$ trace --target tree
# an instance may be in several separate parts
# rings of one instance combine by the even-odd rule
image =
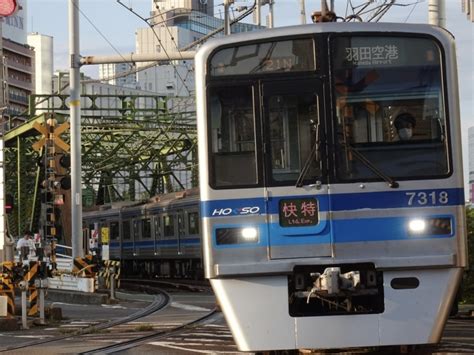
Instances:
[[[465,271],[462,288],[462,302],[467,303],[473,303],[474,301],[474,253],[469,253],[468,260],[469,270]],[[468,250],[474,251],[474,208],[468,207],[466,210],[466,219],[468,238]]]

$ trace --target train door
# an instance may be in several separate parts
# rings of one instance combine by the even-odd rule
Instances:
[[[162,246],[163,248],[162,241],[161,218],[161,215],[157,215],[153,216],[153,224],[154,254],[156,256],[158,256],[162,254]]]
[[[133,250],[133,254],[134,256],[139,255],[139,249],[141,234],[141,220],[139,219],[133,219],[132,239]]]
[[[172,213],[165,213],[162,220],[163,224],[163,254],[168,257],[175,257],[177,254],[176,230],[175,223],[175,215]]]
[[[184,254],[186,246],[186,237],[185,218],[185,214],[184,210],[180,209],[178,210],[177,211],[177,254],[180,255]]]
[[[303,80],[265,81],[262,85],[261,95],[264,147],[265,181],[267,198],[266,203],[269,231],[270,259],[331,256],[331,236],[329,232],[327,182],[324,174],[326,153],[321,143],[324,138],[325,126],[323,118],[323,83],[319,79]]]
[[[127,217],[123,217],[122,224],[122,233],[121,250],[121,254],[122,258],[128,258],[132,256],[131,249],[132,251],[131,234],[131,220],[129,219],[124,219]]]
[[[114,221],[110,221],[109,225],[110,231],[109,252],[109,257],[112,259],[116,259],[120,257],[120,240],[119,221],[117,220],[112,220]]]

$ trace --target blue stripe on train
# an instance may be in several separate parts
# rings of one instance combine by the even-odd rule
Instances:
[[[449,234],[427,235],[411,235],[408,231],[408,225],[409,219],[404,217],[389,218],[371,218],[334,220],[332,223],[332,237],[334,243],[345,243],[360,242],[383,241],[406,240],[448,238],[455,236],[454,223],[452,223],[452,232]],[[331,235],[327,230],[325,234],[301,236],[286,236],[280,235],[278,236],[272,235],[271,245],[317,244],[328,242]],[[435,218],[433,215],[428,218]]]
[[[410,218],[402,217],[365,218],[333,220],[329,229],[329,225],[318,234],[310,231],[306,232],[308,234],[293,235],[273,234],[271,238],[271,242],[268,241],[268,230],[263,223],[258,225],[260,237],[258,243],[252,244],[216,245],[215,240],[215,229],[220,228],[237,228],[238,226],[234,224],[219,224],[214,226],[213,246],[217,248],[251,248],[257,246],[261,247],[274,246],[309,245],[330,243],[333,237],[332,243],[374,242],[399,240],[404,241],[422,239],[430,239],[449,238],[454,236],[456,232],[453,216],[448,216],[430,215],[423,218],[436,218],[443,217],[452,219],[452,230],[451,234],[430,235],[410,235],[408,232],[408,223]],[[181,246],[199,246],[201,242],[199,238],[181,240]],[[157,241],[157,247],[177,247],[177,240],[167,240],[165,241]],[[136,241],[135,248],[153,248],[153,241]],[[131,249],[135,247],[133,242],[126,242],[122,245],[124,249]],[[114,242],[110,244],[110,249],[120,249],[119,242]],[[281,228],[284,233],[287,229]]]
[[[271,197],[268,199],[269,203],[269,214],[277,214],[279,211],[279,201],[283,199],[293,199],[315,197],[318,201],[319,209],[321,212],[334,211],[347,211],[363,209],[382,209],[426,207],[449,206],[464,205],[464,189],[460,188],[451,188],[449,189],[413,190],[378,192],[369,192],[313,195],[302,195]],[[201,216],[206,217],[221,217],[241,215],[265,214],[265,201],[263,197],[258,198],[233,199],[206,201],[201,201]]]
[[[126,242],[122,243],[123,248],[127,248],[140,247],[154,247],[154,241],[138,241],[134,242],[130,241],[131,242]],[[156,245],[159,247],[175,247],[179,244],[175,238],[170,240],[164,240],[156,241]],[[183,246],[187,246],[200,245],[200,238],[190,238],[188,239],[181,239],[179,243]],[[111,242],[109,246],[111,250],[112,249],[120,248],[120,242]]]

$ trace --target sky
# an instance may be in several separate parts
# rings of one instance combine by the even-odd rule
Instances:
[[[135,52],[135,29],[146,27],[146,23],[114,0],[79,0],[80,13],[80,41],[81,55],[111,55]],[[462,139],[465,182],[467,188],[468,174],[468,128],[474,126],[474,95],[473,91],[474,73],[474,23],[470,22],[461,9],[461,0],[446,0],[446,27],[456,38],[461,106]],[[54,37],[55,69],[68,69],[68,0],[28,0],[28,13],[27,24],[29,32],[37,32]],[[393,6],[383,18],[381,22],[428,23],[428,0],[398,0],[397,4],[416,4],[408,6]],[[299,0],[274,0],[274,21],[275,27],[300,24]],[[151,0],[121,0],[127,7],[131,8],[142,17],[147,18],[151,9]],[[321,0],[306,0],[307,23],[311,22],[309,16],[312,11],[319,10]],[[336,10],[339,16],[345,15],[346,0],[336,0]],[[83,68],[87,75],[98,77],[98,66]],[[215,12],[222,8],[222,0],[214,0]],[[254,2],[250,1],[236,1],[235,5],[249,5]],[[351,1],[359,4],[364,1]]]

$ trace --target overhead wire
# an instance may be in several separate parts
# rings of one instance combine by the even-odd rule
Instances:
[[[112,43],[101,31],[85,13],[81,10],[77,4],[78,3],[74,3],[74,5],[79,12],[89,23],[96,31],[110,46],[122,59],[126,60],[124,56],[120,52]]]
[[[181,57],[181,59],[183,62],[185,61],[178,46],[174,37],[167,23],[166,19],[163,18],[163,14],[161,10],[155,1],[155,5],[156,11],[160,13],[159,14],[162,20],[171,40],[174,44],[176,49]],[[192,71],[186,64],[187,72],[183,80],[176,67],[175,68],[176,72],[181,80],[182,84],[188,93],[190,93],[191,92],[189,88],[186,83],[186,81],[189,75]],[[156,33],[155,29],[155,25],[150,24],[149,25],[153,32],[156,38],[160,43],[161,46],[161,41]],[[181,88],[177,88],[177,92],[179,93]]]
[[[122,2],[122,0],[116,0],[117,3],[126,8],[132,13],[146,23],[148,27],[150,27],[161,48],[162,48],[165,55],[168,59],[176,75],[183,84],[188,92],[190,92],[189,89],[184,82],[182,77],[179,72],[176,65],[173,62],[161,40],[154,29],[152,23],[150,23],[150,21],[139,14],[131,8],[126,7]],[[160,65],[157,63],[152,66]]]
[[[88,83],[96,83],[105,81],[127,76],[159,65],[159,62],[154,62],[147,65],[142,66],[139,68],[135,67],[135,68],[129,71],[121,73],[116,74],[116,75],[101,79],[92,79],[82,81]],[[199,45],[220,32],[224,31],[224,25],[223,27],[218,28],[204,36],[197,39],[184,47],[180,48],[180,51],[186,51],[190,49]],[[231,25],[238,22],[242,20],[248,16],[253,13],[256,7],[256,2],[255,0],[252,6],[248,7],[246,11],[241,14],[236,18],[230,22]],[[134,9],[129,8],[122,4],[121,5],[131,12]],[[143,20],[144,18],[137,14],[136,15]],[[148,20],[153,18],[151,16]],[[120,3],[119,0],[116,1]]]

